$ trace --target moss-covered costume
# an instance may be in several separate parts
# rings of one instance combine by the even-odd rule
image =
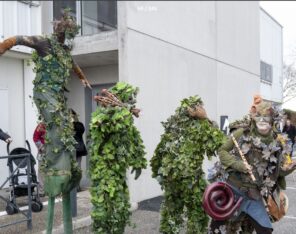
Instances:
[[[161,215],[160,232],[168,234],[179,233],[185,222],[187,227],[187,234],[198,234],[205,233],[208,223],[208,218],[201,205],[203,193],[207,184],[204,178],[204,174],[202,166],[205,156],[211,157],[218,148],[222,144],[223,134],[219,129],[213,126],[211,122],[207,119],[198,118],[198,112],[190,111],[198,108],[203,104],[198,95],[181,100],[181,105],[176,111],[166,122],[162,123],[165,129],[160,141],[151,160],[151,165],[153,174],[152,176],[157,179],[164,191],[164,200],[161,209]]]
[[[130,223],[129,219],[131,214],[130,209],[130,202],[129,191],[126,174],[130,166],[136,173],[135,180],[139,177],[142,169],[146,168],[147,163],[145,156],[144,145],[140,133],[135,126],[132,111],[135,106],[138,89],[124,82],[120,82],[105,92],[115,99],[113,106],[112,100],[107,97],[99,96],[95,96],[103,101],[92,115],[90,126],[91,141],[90,154],[91,152],[90,167],[90,174],[92,183],[91,190],[91,201],[93,205],[93,209],[91,215],[93,222],[93,232],[99,234],[123,234],[125,229],[126,224]]]

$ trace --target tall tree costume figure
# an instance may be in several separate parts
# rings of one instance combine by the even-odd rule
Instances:
[[[136,98],[139,89],[123,82],[120,82],[108,90],[104,89],[101,95],[93,98],[100,104],[92,115],[90,127],[91,140],[90,155],[91,153],[90,166],[90,174],[92,183],[91,192],[91,200],[93,205],[93,209],[91,215],[93,222],[93,232],[99,234],[123,234],[126,224],[130,223],[129,219],[131,214],[130,210],[129,191],[126,179],[126,172],[130,166],[135,173],[135,180],[139,177],[143,168],[146,168],[147,163],[145,157],[144,145],[140,133],[135,126],[133,116],[139,117],[139,109],[135,108]]]
[[[32,55],[32,59],[35,64],[36,77],[33,82],[34,86],[33,93],[33,98],[43,122],[46,126],[45,154],[43,162],[41,164],[45,179],[45,192],[49,197],[47,224],[47,233],[51,233],[52,229],[55,197],[62,194],[63,198],[63,207],[64,229],[65,234],[72,233],[72,223],[70,199],[70,190],[78,184],[81,178],[81,171],[73,159],[75,152],[75,142],[73,130],[73,120],[67,107],[64,93],[72,70],[78,75],[84,86],[90,86],[84,75],[79,67],[73,60],[70,54],[71,47],[65,44],[65,41],[71,43],[79,29],[74,20],[69,14],[67,9],[59,21],[54,21],[54,32],[50,37],[36,36],[17,36],[4,40],[0,45],[0,54],[3,54],[7,50],[16,45],[22,45],[35,49]]]
[[[152,176],[158,180],[164,192],[164,201],[161,207],[161,214],[160,233],[171,234],[179,233],[185,222],[188,234],[198,234],[205,233],[208,223],[208,217],[201,206],[202,196],[207,184],[203,172],[202,165],[205,155],[210,158],[221,145],[223,138],[223,133],[208,119],[201,100],[198,96],[192,96],[181,101],[181,105],[176,111],[166,122],[162,123],[165,129],[160,141],[151,160]]]
[[[257,233],[264,234],[272,233],[272,222],[278,221],[284,215],[287,210],[287,198],[281,190],[286,188],[285,177],[293,171],[296,167],[296,163],[288,160],[289,149],[275,127],[281,119],[280,113],[269,103],[264,101],[258,96],[255,99],[250,111],[250,115],[245,117],[243,121],[238,121],[232,126],[236,129],[226,142],[222,145],[218,152],[221,163],[220,167],[217,166],[216,179],[224,182],[216,182],[209,186],[204,195],[203,205],[208,214],[213,218],[210,226],[209,233],[213,234],[224,233],[230,234],[235,233],[240,230],[244,233],[251,233],[255,230]],[[228,212],[229,206],[235,206],[236,209]]]

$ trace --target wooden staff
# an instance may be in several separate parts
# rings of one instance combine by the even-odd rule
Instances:
[[[234,136],[232,135],[234,134],[230,134],[231,137],[233,142],[237,149],[242,159],[242,160],[246,167],[250,166],[247,161],[244,155],[240,149],[240,148]],[[250,170],[248,170],[250,176],[253,182],[256,181],[255,177],[252,171]]]

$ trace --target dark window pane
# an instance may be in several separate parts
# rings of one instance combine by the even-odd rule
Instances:
[[[266,63],[262,61],[260,63],[260,75],[261,79],[268,82],[272,82],[273,74],[273,69],[271,65]]]
[[[57,0],[59,1],[53,1],[53,17],[56,21],[56,19],[60,19],[63,13],[63,9],[68,8],[70,8],[72,16],[76,18],[76,1],[70,1],[72,0],[66,1],[61,1]]]
[[[263,79],[264,81],[265,75],[265,69],[264,62],[261,61],[260,64],[260,75],[261,79]]]
[[[117,27],[117,2],[115,1],[82,1],[82,34],[85,35],[93,34],[98,33],[101,31],[105,31],[112,30]]]

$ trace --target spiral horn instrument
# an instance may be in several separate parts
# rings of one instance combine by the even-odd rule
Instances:
[[[236,200],[236,198],[231,188],[227,183],[221,182],[214,182],[207,187],[204,193],[203,198],[202,205],[205,211],[209,216],[215,220],[222,221],[226,220],[232,216],[233,216],[234,212],[239,208],[243,200],[242,196],[240,198]]]

